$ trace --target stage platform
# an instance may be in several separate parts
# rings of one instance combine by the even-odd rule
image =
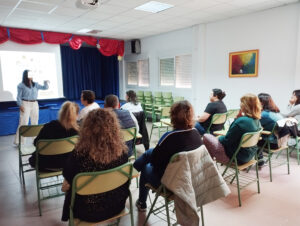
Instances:
[[[0,136],[15,134],[18,126],[19,120],[19,109],[16,105],[16,102],[3,102],[1,103],[0,104]],[[39,100],[39,124],[43,124],[56,119],[58,118],[58,112],[62,104],[67,99],[56,99],[54,100]],[[97,102],[100,106],[102,109],[104,106],[104,101],[102,100],[97,100],[94,102]],[[81,103],[79,99],[73,102],[76,102],[80,107],[81,110],[84,106]]]

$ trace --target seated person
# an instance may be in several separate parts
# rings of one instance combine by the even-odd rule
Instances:
[[[141,105],[142,104],[138,102],[136,94],[133,90],[130,90],[126,92],[126,99],[127,103],[121,106],[121,109],[127,110],[133,113],[143,111],[143,109]]]
[[[166,133],[161,137],[158,143],[154,149],[150,149],[148,150],[134,162],[134,166],[137,171],[141,172],[139,190],[139,197],[136,203],[139,211],[146,211],[147,206],[146,203],[147,197],[149,190],[145,186],[146,183],[150,183],[152,186],[157,187],[160,185],[160,181],[168,164],[171,157],[176,153],[194,150],[201,146],[202,143],[200,135],[194,127],[193,129],[194,121],[194,113],[193,108],[188,101],[178,101],[172,105],[170,114],[171,120],[174,130]]]
[[[210,98],[210,102],[206,107],[205,111],[204,112],[201,116],[198,116],[198,120],[195,125],[195,127],[199,132],[202,136],[206,132],[211,122],[213,115],[217,113],[226,113],[227,109],[225,105],[222,100],[226,95],[225,92],[220,89],[213,89]],[[214,131],[218,131],[223,129],[223,124],[219,124],[217,125],[212,125],[210,129],[210,133],[213,133]]]
[[[77,120],[80,122],[81,121],[82,121],[85,116],[91,111],[95,109],[97,109],[101,107],[95,102],[95,93],[93,91],[89,90],[83,90],[81,94],[81,104],[85,106],[80,112]]]
[[[119,109],[119,105],[120,106],[118,97],[115,95],[109,95],[105,97],[105,101],[104,106],[106,108],[112,108],[115,113],[116,113],[117,117],[118,118],[122,129],[133,128],[131,127],[136,127],[136,131],[139,131],[139,128],[138,123],[135,117],[132,113],[127,110],[125,110]],[[133,154],[132,151],[133,151],[132,148],[133,141],[130,141],[126,142],[126,144],[129,149],[128,151],[128,155],[129,157]]]
[[[54,120],[50,122],[45,124],[34,141],[34,145],[36,146],[37,142],[42,139],[57,139],[69,137],[74,136],[78,134],[79,127],[76,120],[78,115],[79,110],[79,106],[75,103],[68,101],[63,103],[59,112],[59,120]],[[65,154],[48,156],[39,156],[39,170],[45,170],[58,169],[63,168],[64,165],[69,153]],[[29,159],[29,162],[32,167],[35,167],[36,161],[36,152],[34,152]]]
[[[260,122],[265,131],[272,131],[277,121],[283,119],[283,116],[279,113],[280,111],[279,109],[274,102],[272,98],[269,94],[265,93],[262,93],[258,94],[258,97],[262,106],[262,110]],[[279,148],[277,138],[275,135],[271,135],[273,136],[269,138],[270,140],[270,147],[271,149],[275,149]],[[265,135],[262,135],[263,139],[258,142],[258,146],[262,147],[264,145],[266,137]]]
[[[69,218],[69,208],[71,200],[72,182],[77,173],[101,171],[111,169],[119,166],[128,162],[127,148],[123,141],[117,117],[110,109],[97,109],[90,112],[84,120],[80,133],[80,137],[75,149],[67,160],[63,171],[64,181],[62,189],[66,194],[64,203],[62,221],[67,221]],[[129,181],[123,185],[111,191],[95,195],[76,195],[74,207],[74,218],[78,218],[81,220],[91,222],[98,222],[112,217],[120,213],[125,207],[126,200],[129,195]]]
[[[223,163],[227,163],[233,155],[237,149],[243,135],[248,132],[252,132],[259,131],[261,127],[259,119],[261,118],[261,105],[256,95],[252,94],[246,94],[241,98],[240,109],[241,107],[240,113],[241,112],[235,120],[231,125],[226,135],[217,138],[210,134],[205,134],[203,137],[203,141],[211,156],[219,161]],[[258,150],[257,146],[246,148],[241,148],[239,152],[236,157],[239,165],[249,162],[254,156]]]
[[[121,106],[121,109],[127,110],[131,112],[136,118],[138,122],[139,127],[139,131],[138,131],[142,136],[142,140],[140,141],[136,140],[137,144],[141,142],[142,142],[145,148],[145,150],[148,150],[149,148],[149,137],[146,125],[145,116],[145,114],[141,105],[137,100],[137,98],[136,93],[132,90],[130,90],[126,92],[126,97],[127,103]]]
[[[300,121],[300,90],[294,90],[290,99],[289,102],[288,108],[286,113],[280,113],[285,117],[294,117],[299,123]]]

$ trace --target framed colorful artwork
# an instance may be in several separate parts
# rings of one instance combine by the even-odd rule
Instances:
[[[258,59],[259,51],[257,48],[256,50],[252,50],[236,52],[231,52],[229,55],[229,77],[257,77],[258,75]]]

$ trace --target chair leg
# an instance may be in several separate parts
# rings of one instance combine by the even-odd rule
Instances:
[[[136,179],[137,188],[139,188],[139,180],[137,176]]]
[[[260,184],[258,170],[258,162],[256,162],[256,171],[257,183],[258,193],[260,193]]]
[[[132,197],[131,193],[129,190],[129,195],[130,209],[131,224],[131,226],[134,226],[134,219],[133,212]]]
[[[151,207],[148,213],[144,223],[143,225],[145,226],[152,212],[156,202],[159,196],[158,194],[160,193],[161,189],[161,187],[158,192],[159,193],[157,193],[152,205],[151,206]]]
[[[40,196],[40,181],[38,177],[36,177],[37,191],[38,197],[38,201],[39,215],[42,216],[41,207],[40,201],[41,203]]]
[[[271,183],[272,181],[272,164],[271,163],[272,153],[269,152],[268,155],[269,167],[270,181]]]
[[[166,197],[165,196],[165,201],[166,211],[168,226],[170,226],[171,225],[170,220],[169,212],[168,201]]]
[[[152,133],[153,132],[153,124],[152,124],[151,133],[150,133],[150,141],[151,141]],[[153,122],[152,122],[153,123]]]
[[[241,208],[241,204],[240,189],[239,184],[238,171],[239,170],[235,169],[236,173],[237,187],[238,193],[239,205]]]
[[[204,219],[203,206],[200,206],[201,216],[201,218],[202,226],[204,226]]]
[[[290,174],[290,170],[289,161],[289,148],[287,148],[287,162],[288,174]]]

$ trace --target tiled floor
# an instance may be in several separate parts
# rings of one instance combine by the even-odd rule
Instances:
[[[278,226],[300,226],[300,167],[296,163],[294,153],[291,158],[291,174],[287,175],[286,165],[278,167],[273,170],[273,183],[269,182],[269,170],[267,166],[260,170],[261,188],[261,194],[257,194],[257,188],[255,183],[242,190],[242,207],[238,207],[237,193],[235,187],[230,187],[232,192],[229,196],[204,206],[204,211],[205,225],[210,226],[263,226],[267,225]],[[39,216],[38,212],[35,176],[34,172],[26,173],[26,188],[23,190],[18,177],[18,164],[17,149],[12,145],[13,141],[13,136],[0,137],[0,226],[13,225],[13,226],[26,225],[36,225],[51,226],[66,225],[68,224],[60,221],[63,201],[63,197],[56,198],[42,201],[42,205],[43,217]],[[134,206],[135,225],[142,225],[145,218],[145,213],[138,213]],[[149,225],[160,226],[167,224],[155,216],[149,219]],[[135,181],[132,181],[131,189],[134,202],[138,195],[138,191]],[[121,225],[130,225],[130,218],[127,216],[121,219]],[[139,145],[138,151],[143,153],[143,147]],[[157,142],[157,136],[154,136],[154,142]],[[254,174],[253,170],[250,174]]]

